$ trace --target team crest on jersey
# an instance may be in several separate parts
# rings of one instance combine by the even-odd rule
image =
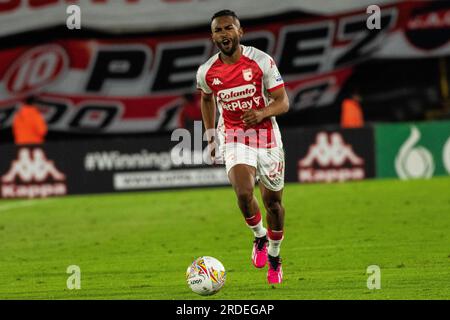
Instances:
[[[252,70],[250,67],[249,69],[245,69],[242,71],[244,80],[249,81],[251,81],[253,79],[253,75]]]

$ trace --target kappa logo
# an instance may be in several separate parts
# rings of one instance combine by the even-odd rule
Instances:
[[[44,182],[49,176],[56,180],[65,180],[65,175],[57,170],[53,162],[47,159],[42,149],[34,149],[32,153],[28,148],[23,148],[19,150],[18,159],[13,161],[10,169],[2,178],[2,182],[13,182],[17,177],[21,181],[27,183],[34,181],[35,182]]]
[[[341,134],[337,132],[331,133],[321,132],[317,134],[315,143],[311,145],[305,157],[298,162],[298,177],[300,182],[316,182],[321,181],[330,182],[335,181],[358,180],[363,179],[365,175],[364,166],[364,160],[355,153],[351,145],[346,144]]]
[[[348,160],[354,165],[359,165],[363,164],[364,160],[356,155],[351,146],[345,143],[340,133],[331,133],[328,137],[328,134],[324,132],[320,132],[316,138],[316,143],[311,146],[305,158],[300,161],[300,165],[305,167],[312,165],[315,160],[321,167],[334,166],[341,166]]]
[[[27,197],[31,198],[38,197],[44,197],[52,195],[63,195],[67,193],[65,182],[66,176],[57,169],[53,161],[49,160],[41,148],[35,148],[32,150],[28,148],[21,148],[18,153],[17,160],[13,160],[10,168],[6,174],[1,178],[2,185],[1,190],[2,197],[6,198]],[[50,183],[48,180],[54,180]]]
[[[221,79],[215,78],[214,77],[212,84],[215,85],[222,85],[223,83],[219,80]]]

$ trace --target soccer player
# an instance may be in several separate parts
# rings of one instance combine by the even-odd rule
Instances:
[[[258,268],[264,268],[268,261],[267,279],[270,284],[282,283],[282,270],[280,254],[280,247],[283,237],[285,211],[282,205],[282,195],[284,184],[284,153],[279,129],[275,117],[288,111],[289,103],[283,80],[273,59],[267,54],[253,47],[240,45],[243,34],[239,19],[233,11],[223,9],[212,16],[211,23],[212,40],[220,51],[197,69],[197,87],[202,91],[201,102],[202,116],[206,130],[211,157],[213,161],[224,159],[229,180],[236,194],[239,207],[249,228],[253,231],[255,237],[252,254],[253,265]],[[267,214],[266,218],[268,228],[264,228],[258,202],[253,193],[256,180],[260,182],[259,187]],[[217,128],[215,132],[216,103],[220,113]]]

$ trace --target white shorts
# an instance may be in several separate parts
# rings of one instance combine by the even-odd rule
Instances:
[[[241,143],[229,143],[224,145],[223,152],[227,174],[227,176],[232,167],[238,164],[245,164],[256,168],[256,179],[261,181],[266,188],[273,191],[280,191],[284,186],[284,178],[285,166],[284,151],[282,147],[267,148],[254,148]]]

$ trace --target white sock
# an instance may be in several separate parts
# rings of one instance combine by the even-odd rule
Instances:
[[[258,238],[266,236],[267,232],[266,228],[264,228],[262,220],[259,223],[254,226],[250,226],[248,225],[250,229],[252,229],[253,232],[256,238],[257,236]]]
[[[283,230],[275,231],[277,230],[269,230],[268,233],[269,246],[268,249],[268,254],[273,257],[278,257],[280,253],[280,249],[281,243],[284,238],[284,234]]]
[[[279,240],[273,240],[269,238],[269,246],[268,253],[273,257],[278,257],[280,254],[280,250],[282,240],[283,242],[284,237]]]
[[[282,240],[271,240],[269,237],[269,241],[268,254],[273,257],[278,257],[280,253],[280,248]]]

